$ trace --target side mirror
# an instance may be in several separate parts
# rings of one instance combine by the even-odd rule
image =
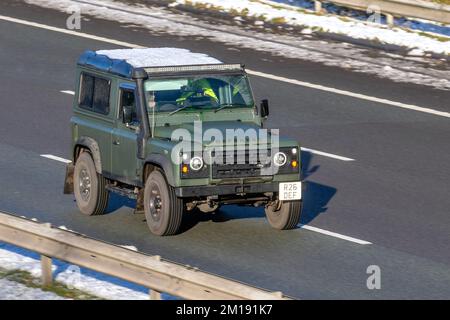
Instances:
[[[261,102],[260,107],[260,116],[265,119],[268,117],[269,113],[269,104],[267,99],[263,99]]]
[[[122,120],[124,124],[129,124],[133,122],[133,118],[134,108],[131,106],[123,106],[122,111]]]

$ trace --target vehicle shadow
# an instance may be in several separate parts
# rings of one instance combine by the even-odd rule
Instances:
[[[328,210],[327,206],[329,202],[337,192],[337,188],[310,181],[304,181],[307,179],[319,170],[320,166],[316,165],[311,167],[312,154],[308,152],[302,152],[301,158],[302,162],[302,179],[304,182],[303,193],[303,205],[300,224],[308,224],[321,214]],[[194,227],[201,222],[210,221],[218,223],[236,219],[263,218],[265,217],[264,209],[261,207],[230,205],[221,207],[214,213],[203,213],[197,210],[185,214],[183,225],[181,232],[185,232]]]
[[[303,205],[300,224],[307,224],[314,220],[318,216],[322,213],[326,212],[328,209],[327,205],[337,192],[336,188],[318,183],[307,180],[312,175],[319,170],[320,166],[318,165],[311,167],[312,154],[308,152],[302,152],[301,158],[302,160],[302,181],[304,181],[305,186],[303,190]]]
[[[108,201],[108,205],[106,209],[106,214],[110,214],[115,212],[121,208],[126,207],[134,209],[136,206],[136,200],[130,199],[112,192],[110,192]]]

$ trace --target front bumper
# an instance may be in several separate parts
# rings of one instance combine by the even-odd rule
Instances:
[[[217,196],[229,195],[244,194],[255,194],[269,192],[278,192],[279,182],[267,182],[265,183],[253,183],[231,184],[208,185],[200,186],[194,186],[176,187],[175,190],[176,196],[181,198],[186,197],[194,197]]]

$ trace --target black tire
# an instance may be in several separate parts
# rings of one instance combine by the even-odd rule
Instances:
[[[107,206],[108,205],[109,193],[106,189],[107,180],[101,175],[96,172],[95,165],[89,152],[82,152],[76,162],[74,172],[74,192],[77,205],[80,211],[84,214],[90,216],[104,214]]]
[[[282,230],[286,230],[293,229],[297,226],[300,221],[302,206],[302,202],[300,199],[295,201],[290,201],[282,202],[279,208],[270,205],[265,208],[265,212],[267,219],[272,227],[276,229]]]
[[[184,208],[183,200],[177,197],[173,188],[167,182],[163,174],[158,170],[151,172],[146,181],[144,193],[144,209],[147,223],[150,230],[153,234],[160,236],[165,236],[177,234],[181,227]]]

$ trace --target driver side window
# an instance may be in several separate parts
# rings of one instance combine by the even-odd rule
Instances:
[[[120,95],[119,116],[124,124],[130,124],[137,125],[139,122],[137,116],[135,96],[134,90],[121,88],[120,91]]]

